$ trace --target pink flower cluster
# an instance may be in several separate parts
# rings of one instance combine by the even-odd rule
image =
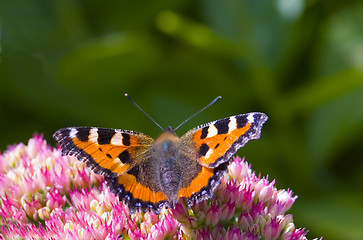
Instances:
[[[138,212],[130,216],[127,207],[114,196],[106,186],[102,176],[95,174],[74,157],[62,156],[59,148],[51,148],[41,136],[35,135],[27,145],[19,144],[8,148],[0,157],[0,238],[9,239],[19,238],[24,239],[175,239],[305,239],[306,231],[295,227],[292,216],[284,213],[290,209],[296,198],[291,191],[277,190],[274,186],[274,180],[270,183],[267,178],[257,177],[246,162],[237,157],[232,160],[229,166],[229,171],[217,189],[213,198],[195,205],[189,210],[184,199],[180,199],[175,208],[171,210],[165,210],[159,215]]]

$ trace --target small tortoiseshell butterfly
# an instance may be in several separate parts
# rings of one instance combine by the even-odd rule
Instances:
[[[164,131],[156,140],[142,133],[125,130],[90,127],[71,127],[61,129],[55,132],[53,136],[60,146],[64,155],[71,155],[86,163],[95,173],[103,175],[108,186],[119,199],[127,204],[131,213],[140,210],[144,212],[151,211],[158,214],[163,207],[168,208],[174,207],[178,198],[186,197],[189,207],[195,203],[211,198],[222,177],[227,170],[228,163],[234,153],[250,140],[259,138],[262,126],[268,118],[264,113],[255,112],[246,114],[237,115],[205,124],[190,130],[180,138],[176,135],[171,127]]]

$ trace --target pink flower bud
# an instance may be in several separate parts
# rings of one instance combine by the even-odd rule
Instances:
[[[282,229],[283,225],[280,224],[280,220],[279,222],[275,217],[268,222],[262,232],[262,234],[264,237],[264,239],[274,240],[278,238]]]
[[[219,191],[219,196],[222,203],[224,203],[229,202],[227,201],[233,202],[237,201],[239,193],[239,187],[236,181],[235,180],[231,180],[226,183],[225,188],[224,188]]]
[[[237,229],[233,226],[229,228],[227,232],[226,237],[225,239],[232,240],[236,240],[243,239],[242,236],[241,230],[239,229]]]
[[[185,200],[179,201],[181,200],[179,200],[176,205],[172,210],[171,208],[171,212],[174,218],[181,222],[185,222],[189,215],[187,204]]]
[[[212,204],[207,211],[206,218],[206,225],[209,226],[213,227],[217,225],[217,224],[220,220],[222,213],[222,212],[220,207],[214,204]]]
[[[235,179],[238,181],[236,182],[241,182],[246,176],[251,175],[251,171],[250,166],[248,166],[247,162],[244,161],[244,157],[242,160],[238,157],[234,157],[229,166],[228,167],[229,175],[231,179]]]
[[[213,239],[211,233],[205,228],[200,229],[202,230],[198,230],[195,236],[195,239],[202,240],[211,240]]]
[[[235,204],[230,202],[227,202],[222,208],[221,220],[225,222],[229,221],[230,220],[231,220],[234,215],[235,211]]]
[[[239,189],[238,195],[237,199],[235,203],[235,207],[238,209],[246,210],[250,208],[254,200],[255,192],[249,187],[251,187],[250,185],[242,187],[242,184]]]
[[[65,204],[65,200],[61,194],[60,194],[58,190],[52,190],[47,193],[46,200],[46,206],[51,209],[57,208],[61,208]]]

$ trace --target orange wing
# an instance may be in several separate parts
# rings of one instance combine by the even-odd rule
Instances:
[[[156,214],[159,214],[161,209],[165,205],[170,208],[170,204],[167,197],[161,189],[157,187],[153,184],[153,177],[155,180],[155,176],[149,173],[143,172],[144,169],[138,165],[136,165],[126,173],[117,177],[104,177],[107,184],[111,189],[114,194],[118,196],[120,200],[121,200],[128,205],[130,213],[133,213],[138,210],[142,210],[143,212],[152,211]],[[145,178],[149,178],[146,183]]]
[[[211,198],[222,177],[227,170],[229,160],[236,151],[243,146],[250,140],[259,138],[262,126],[267,119],[266,115],[262,113],[247,113],[249,114],[238,115],[208,123],[195,128],[189,131],[181,137],[181,151],[184,156],[197,163],[196,171],[185,171],[188,176],[184,178],[182,183],[182,187],[178,192],[178,197],[186,197],[188,201],[188,205],[191,206],[196,202]],[[190,162],[184,166],[189,165],[194,165]],[[197,173],[192,176],[189,176],[193,173]]]
[[[80,160],[84,162],[96,173],[109,177],[116,177],[126,172],[136,164],[140,163],[144,159],[143,157],[147,152],[153,142],[152,138],[146,135],[137,132],[113,129],[82,127],[76,127],[74,128],[66,128],[58,130],[53,136],[60,146],[62,150],[62,154],[75,156]]]
[[[268,117],[263,113],[253,112],[255,113],[251,113],[233,116],[205,124],[188,131],[181,139],[182,143],[185,147],[184,151],[187,152],[194,151],[196,158],[201,165],[210,168],[214,168],[227,161],[235,154],[238,149],[242,147],[250,140],[259,138],[262,126],[266,121]]]

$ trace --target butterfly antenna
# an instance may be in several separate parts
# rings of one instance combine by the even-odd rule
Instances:
[[[162,125],[160,125],[148,114],[131,98],[126,92],[125,95],[137,108],[141,111],[155,124],[164,131],[166,131],[160,126]]]
[[[206,109],[215,103],[220,99],[221,99],[221,96],[216,97],[212,102],[211,102],[206,106],[197,112],[195,113],[187,119],[177,126],[174,130],[175,131],[184,124],[191,119]]]

